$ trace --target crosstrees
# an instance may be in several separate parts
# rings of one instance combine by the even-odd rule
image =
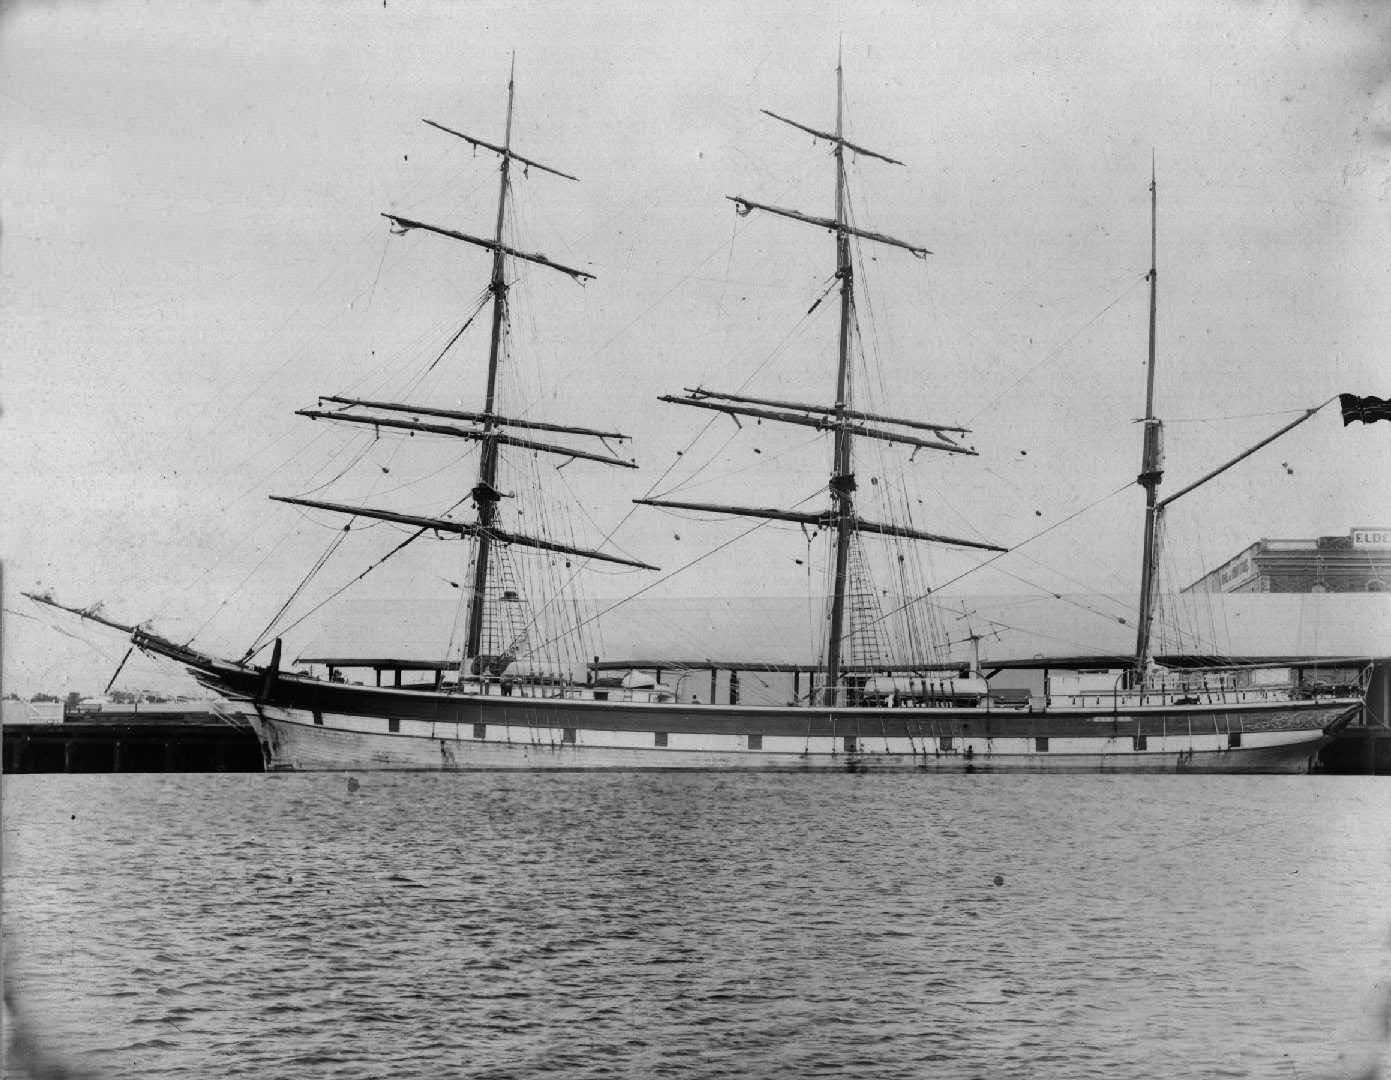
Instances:
[[[398,231],[403,233],[418,229],[461,241],[490,250],[499,255],[509,255],[518,259],[544,265],[562,272],[578,280],[593,280],[594,274],[559,264],[538,253],[527,253],[501,243],[451,229],[384,212],[380,215],[391,221]]]
[[[507,147],[500,147],[481,139],[455,130],[437,122],[427,119],[422,119],[423,123],[468,142],[476,147],[480,147],[522,163],[526,168],[533,168],[574,181],[578,181],[577,177],[518,154]]]
[[[849,149],[856,154],[873,158],[889,163],[902,166],[903,162],[857,145],[845,139],[839,135],[820,131],[782,116],[767,109],[760,109],[763,114],[810,134],[820,139],[832,142]]]
[[[310,409],[297,410],[296,414],[313,419],[325,419],[333,421],[458,437],[472,440],[516,447],[568,457],[584,459],[627,468],[637,468],[635,462],[588,451],[523,439],[488,430],[369,415],[361,415]]]
[[[850,423],[850,410],[827,409],[828,415],[812,416],[762,409],[747,405],[726,404],[697,397],[681,397],[664,395],[659,397],[661,401],[728,413],[732,415],[742,415],[835,432],[845,432],[867,438],[962,454],[975,455],[976,451],[950,441],[945,436],[935,441],[880,428],[876,428]]]
[[[632,501],[638,504],[674,509],[726,514],[784,521],[816,527],[829,527],[836,523],[835,511],[805,512],[703,503],[655,498],[640,498]],[[874,522],[856,516],[854,520],[855,531],[899,538],[938,542],[948,545],[1000,552],[1008,549],[987,542],[955,538],[939,534],[925,532],[900,525]]]
[[[563,544],[544,539],[484,526],[480,523],[457,522],[449,519],[409,514],[385,509],[283,496],[270,496],[270,500],[353,516],[359,516],[411,525],[419,528],[481,538],[485,536],[496,541],[651,570],[659,568],[639,561]]]
[[[879,233],[857,228],[842,220],[814,216],[797,211],[761,203],[739,196],[725,196],[736,204],[736,210],[742,214],[746,214],[755,209],[818,226],[836,232],[840,237],[854,236],[907,250],[920,258],[932,253],[929,249]]]
[[[820,414],[835,414],[839,411],[833,406],[803,403],[733,394],[701,387],[686,387],[684,392],[694,399],[712,399],[797,410]],[[844,418],[868,420],[943,433],[970,434],[969,428],[913,419],[899,418],[843,408],[838,414]]]
[[[603,439],[625,441],[631,438],[625,434],[569,425],[563,425],[527,419],[505,417],[493,414],[446,409],[405,403],[388,402],[331,395],[322,395],[319,401],[370,408],[382,411],[393,411],[475,422],[491,421],[494,425],[555,432],[588,435]]]

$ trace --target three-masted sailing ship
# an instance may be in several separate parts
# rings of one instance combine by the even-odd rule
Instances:
[[[507,417],[496,408],[499,343],[507,331],[508,261],[521,259],[579,279],[589,275],[508,244],[503,227],[513,164],[569,177],[512,149],[512,82],[504,137],[500,145],[434,125],[501,159],[496,227],[491,239],[387,214],[397,231],[425,230],[492,253],[490,358],[482,410],[473,413],[341,396],[323,399],[339,407],[303,411],[316,419],[470,439],[481,444],[470,522],[301,498],[280,498],[285,503],[456,535],[474,544],[466,630],[456,679],[409,685],[362,685],[283,670],[278,638],[268,664],[222,660],[89,612],[77,612],[128,632],[136,648],[180,662],[207,686],[243,704],[252,715],[270,769],[722,769],[987,771],[1002,770],[1275,772],[1308,770],[1319,747],[1362,706],[1355,687],[1331,692],[1253,677],[1248,669],[1157,671],[1151,653],[1157,525],[1166,502],[1156,495],[1162,473],[1160,423],[1154,414],[1155,267],[1150,268],[1149,378],[1140,477],[1147,508],[1140,626],[1134,666],[1108,690],[1021,697],[995,693],[975,664],[945,669],[924,662],[870,672],[846,659],[845,646],[855,632],[849,599],[858,543],[866,536],[1001,552],[1000,546],[867,519],[856,508],[855,440],[871,440],[945,454],[972,454],[960,426],[892,417],[855,408],[848,370],[856,297],[852,240],[927,256],[926,248],[852,224],[848,210],[846,154],[901,165],[845,137],[843,75],[838,63],[836,125],[827,131],[766,111],[770,117],[829,145],[835,165],[835,205],[828,217],[730,195],[740,215],[757,211],[833,233],[839,298],[838,359],[831,401],[818,405],[696,388],[664,401],[830,433],[833,444],[826,508],[812,511],[720,505],[655,498],[636,500],[651,506],[794,523],[826,533],[832,570],[824,659],[807,699],[782,706],[683,702],[657,680],[544,677],[522,670],[524,634],[494,632],[488,606],[519,599],[497,584],[499,554],[518,547],[645,568],[644,562],[505,530],[499,524],[498,454],[510,448],[628,466],[613,454],[551,444],[517,430],[604,440],[622,438],[616,433]]]

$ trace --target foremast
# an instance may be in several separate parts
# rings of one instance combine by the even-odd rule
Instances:
[[[832,467],[828,486],[831,502],[829,510],[815,513],[685,502],[665,499],[639,499],[640,503],[664,507],[699,510],[795,522],[833,529],[833,581],[821,705],[842,705],[841,681],[843,648],[847,635],[847,598],[852,546],[856,533],[863,532],[996,551],[1006,550],[993,544],[960,539],[862,519],[855,507],[854,441],[857,436],[962,454],[975,454],[974,450],[957,442],[956,436],[970,434],[967,428],[884,416],[853,410],[850,359],[855,320],[855,298],[851,237],[856,237],[907,250],[920,259],[931,253],[919,245],[856,227],[849,220],[845,151],[902,166],[902,162],[853,143],[845,138],[843,66],[838,57],[836,119],[834,132],[819,130],[763,109],[765,115],[832,144],[836,167],[834,217],[827,218],[760,203],[741,196],[728,196],[742,216],[756,209],[835,232],[837,277],[840,295],[837,368],[833,406],[792,403],[724,393],[703,388],[686,389],[687,397],[663,396],[664,401],[827,430],[833,433]],[[867,427],[862,420],[932,432],[930,439],[883,427]]]
[[[481,444],[475,484],[469,493],[477,515],[474,523],[308,499],[272,496],[273,500],[354,516],[415,526],[420,530],[469,537],[475,542],[472,577],[466,605],[465,660],[497,660],[502,658],[481,658],[490,567],[495,544],[511,544],[644,569],[658,569],[644,562],[498,529],[498,502],[505,497],[498,487],[499,447],[506,446],[635,469],[635,462],[606,454],[506,434],[508,427],[590,436],[603,442],[628,439],[625,434],[504,416],[497,411],[498,376],[508,324],[509,304],[508,261],[515,259],[557,270],[582,283],[595,275],[503,243],[513,162],[572,181],[578,178],[515,152],[512,147],[515,88],[515,60],[509,72],[504,138],[500,146],[427,119],[423,123],[497,155],[500,159],[497,207],[491,240],[394,214],[384,213],[398,235],[418,229],[489,250],[492,256],[488,292],[491,310],[488,363],[482,412],[466,412],[401,403],[326,395],[319,400],[341,406],[338,410],[304,409],[298,415],[383,428],[457,437]],[[421,416],[469,421],[473,426],[465,427],[421,420]],[[414,413],[411,419],[396,419],[391,413]],[[461,328],[446,349],[463,333]]]

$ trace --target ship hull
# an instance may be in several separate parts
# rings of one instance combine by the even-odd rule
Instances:
[[[1234,748],[1197,737],[1182,749],[1135,752],[1128,749],[1128,741],[1091,737],[1094,747],[1044,753],[990,739],[954,751],[923,747],[915,752],[878,749],[739,750],[700,746],[701,738],[684,747],[643,748],[594,742],[578,745],[550,739],[538,731],[535,738],[488,742],[466,738],[375,733],[347,728],[321,728],[265,711],[255,721],[268,771],[457,771],[624,770],[904,772],[1225,773],[1308,773],[1328,736],[1319,730],[1290,733],[1269,744]]]
[[[707,770],[900,772],[1147,772],[1294,773],[1310,771],[1318,751],[1354,714],[1361,703],[1350,699],[1226,705],[1151,707],[1124,712],[1082,708],[1037,712],[967,708],[821,708],[695,705],[446,694],[347,686],[291,677],[282,678],[271,693],[248,703],[269,770]]]

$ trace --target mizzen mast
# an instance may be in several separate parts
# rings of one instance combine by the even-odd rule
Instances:
[[[1163,474],[1162,422],[1154,415],[1157,303],[1157,184],[1152,164],[1151,193],[1151,263],[1148,273],[1149,289],[1148,344],[1145,415],[1143,421],[1142,466],[1136,482],[1145,489],[1146,501],[1136,653],[1133,677],[1137,686],[1142,681],[1150,657],[1152,628],[1156,595],[1157,532],[1162,509],[1157,497],[1157,490]]]
[[[1157,186],[1152,164],[1151,192],[1151,265],[1147,276],[1149,284],[1148,355],[1141,471],[1136,482],[1146,491],[1146,502],[1137,637],[1132,681],[1137,686],[1142,683],[1153,652],[1152,634],[1157,604],[1159,529],[1168,506],[1226,471],[1312,417],[1335,400],[1336,396],[1305,410],[1296,418],[1186,486],[1162,499],[1158,498],[1158,489],[1163,473],[1163,422],[1154,415],[1154,404],[1157,320]]]

